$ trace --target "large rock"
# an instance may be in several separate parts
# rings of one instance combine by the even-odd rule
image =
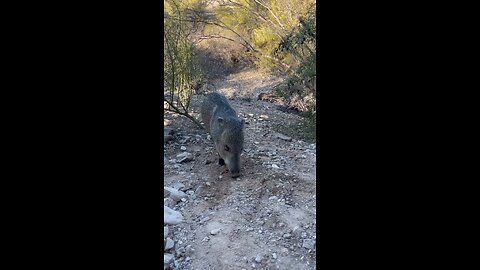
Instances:
[[[166,193],[165,195],[169,196],[171,198],[176,202],[180,201],[183,197],[184,198],[188,196],[183,192],[173,188],[169,187],[164,187],[165,191],[166,189]]]
[[[180,223],[184,221],[183,219],[183,215],[179,212],[172,209],[166,206],[164,206],[164,224],[171,225],[179,224]]]

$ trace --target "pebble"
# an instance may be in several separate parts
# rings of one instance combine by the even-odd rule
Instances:
[[[210,220],[210,217],[205,217],[198,222],[201,224],[202,224]]]
[[[169,230],[168,226],[164,226],[164,239],[168,236]]]
[[[173,188],[168,187],[164,187],[164,189],[168,191],[169,194],[168,194],[170,198],[177,202],[181,200],[183,198],[188,197],[186,196],[188,195],[183,192]]]
[[[219,233],[220,231],[220,229],[218,228],[213,230],[209,233],[212,235],[215,235]]]
[[[198,186],[195,191],[195,195],[196,193],[197,195],[201,193],[203,189],[203,186]]]
[[[302,247],[308,249],[313,249],[315,244],[315,240],[311,239],[304,239],[303,242]]]
[[[169,253],[164,253],[164,265],[168,265],[169,264],[173,261],[174,257],[174,255]]]
[[[290,238],[291,236],[291,234],[287,233],[286,233],[282,236],[285,238]]]
[[[183,190],[185,187],[185,185],[181,183],[175,183],[174,185],[173,183],[173,188],[177,190]]]
[[[280,133],[275,133],[275,136],[280,139],[287,141],[290,141],[288,142],[292,141],[292,138]]]
[[[174,247],[174,241],[168,237],[167,238],[165,248],[165,250],[168,250]]]
[[[263,256],[259,255],[258,254],[255,258],[255,260],[258,264],[259,263],[263,260]]]
[[[182,151],[186,151],[188,149],[184,146],[180,146],[182,147],[180,148]]]
[[[181,153],[176,156],[178,160],[178,163],[183,163],[188,162],[193,160],[193,156],[194,157],[192,153],[186,152],[182,152],[184,153]]]
[[[277,254],[275,253],[272,254],[273,259],[277,259]]]
[[[281,168],[277,165],[275,164],[274,164],[272,164],[272,168],[277,169]]]
[[[172,209],[167,206],[164,206],[164,224],[171,225],[179,224],[180,223],[184,221],[181,213]]]

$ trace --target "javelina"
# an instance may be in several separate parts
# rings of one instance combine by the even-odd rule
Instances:
[[[210,93],[205,99],[202,105],[201,111],[202,119],[205,125],[205,129],[209,132],[214,143],[219,156],[219,165],[226,165],[230,172],[232,177],[238,177],[240,174],[240,155],[243,149],[243,144],[244,136],[243,134],[244,120],[237,117],[235,110],[231,107],[226,98],[226,97],[218,93]]]

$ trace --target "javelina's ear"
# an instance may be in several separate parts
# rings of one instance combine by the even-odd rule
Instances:
[[[221,117],[218,117],[217,120],[219,123],[223,123],[224,121],[225,120]]]

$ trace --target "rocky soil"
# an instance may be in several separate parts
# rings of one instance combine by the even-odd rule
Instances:
[[[244,72],[232,75],[225,80],[215,82],[216,90],[231,98],[230,103],[246,122],[244,152],[241,157],[242,165],[241,177],[235,179],[231,178],[225,166],[219,166],[213,143],[207,133],[185,118],[165,112],[164,126],[165,130],[164,173],[164,206],[165,210],[164,223],[164,269],[190,269],[195,270],[226,269],[316,269],[316,145],[277,132],[273,128],[278,123],[294,125],[301,119],[298,115],[277,110],[277,105],[257,99],[258,94],[269,90],[278,79],[253,72]],[[204,95],[197,95],[192,100],[193,109],[197,112]]]

